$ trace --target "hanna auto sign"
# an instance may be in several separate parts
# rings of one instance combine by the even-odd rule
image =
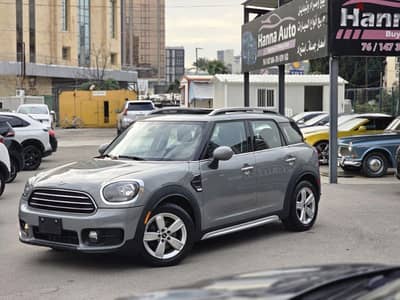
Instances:
[[[337,56],[398,56],[400,52],[400,0],[292,0],[291,2],[242,26],[242,62],[243,72],[248,72],[272,66],[313,59],[330,55]]]
[[[400,53],[400,1],[390,0],[330,0],[330,50],[331,54],[339,56],[398,56]]]

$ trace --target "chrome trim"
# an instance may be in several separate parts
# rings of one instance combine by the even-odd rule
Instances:
[[[275,215],[274,215],[272,216],[271,216],[247,222],[241,224],[235,225],[217,230],[207,233],[202,236],[201,240],[204,240],[224,235],[236,232],[255,227],[274,222],[279,221],[279,217]]]

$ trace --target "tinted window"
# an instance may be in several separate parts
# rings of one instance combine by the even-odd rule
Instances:
[[[391,118],[379,118],[375,120],[376,126],[376,130],[383,130],[387,128],[393,119]]]
[[[21,119],[17,117],[11,116],[10,115],[8,120],[7,120],[9,124],[13,127],[25,127],[29,125],[28,123]]]
[[[214,151],[217,147],[222,146],[228,146],[232,149],[235,154],[245,153],[249,151],[248,137],[246,133],[244,122],[226,122],[216,123],[211,137],[208,145],[207,150],[206,158],[212,157]]]
[[[278,126],[273,121],[267,120],[263,120],[261,121],[252,121],[250,122],[254,136],[254,143],[255,151],[280,147],[282,146],[282,142],[280,132]]]
[[[25,114],[49,114],[48,108],[45,106],[23,106],[19,108],[17,112]]]
[[[128,106],[128,111],[150,111],[154,109],[152,104],[150,103],[129,103]]]
[[[288,144],[294,144],[301,143],[303,142],[303,138],[301,133],[297,126],[294,122],[289,122],[291,123],[283,123],[281,124],[281,128],[286,139]]]

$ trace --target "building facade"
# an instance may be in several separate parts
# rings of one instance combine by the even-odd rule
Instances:
[[[55,88],[59,88],[65,85],[72,85],[88,79],[100,79],[113,78],[121,82],[136,82],[136,72],[121,72],[121,0],[14,0],[4,4],[0,3],[0,27],[2,39],[0,46],[0,95],[8,95],[15,94],[15,89],[24,89],[26,94],[37,95],[51,95]]]
[[[124,69],[128,69],[137,70],[140,78],[154,79],[158,81],[165,80],[165,0],[122,0],[122,9],[121,13],[122,19],[122,65]]]
[[[185,73],[185,51],[183,47],[167,47],[166,50],[166,80],[168,84],[174,83],[177,79],[179,82],[184,75]]]

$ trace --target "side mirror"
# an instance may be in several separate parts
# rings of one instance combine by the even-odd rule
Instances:
[[[360,126],[358,130],[358,131],[363,132],[367,131],[367,127],[365,126]]]
[[[100,145],[98,149],[99,154],[102,155],[103,155],[107,148],[108,148],[109,144],[107,143]]]
[[[218,167],[218,162],[221,161],[226,161],[231,159],[234,153],[230,147],[226,146],[221,146],[217,148],[216,148],[213,153],[213,159],[209,166],[212,169],[217,169]]]

